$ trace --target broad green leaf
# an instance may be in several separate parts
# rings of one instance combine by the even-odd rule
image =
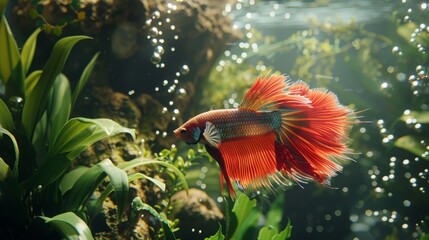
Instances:
[[[254,209],[256,205],[256,199],[250,200],[246,194],[240,194],[237,199],[232,210],[235,215],[237,219],[237,226],[233,234],[231,239],[243,239],[246,232],[248,230],[256,224],[259,217],[259,212]]]
[[[80,177],[74,184],[72,188],[64,194],[63,199],[63,205],[62,207],[64,211],[80,211],[84,208],[86,203],[92,194],[103,180],[105,180],[106,174],[103,169],[100,165],[101,162],[89,168],[84,174],[83,173]],[[107,159],[102,161],[111,161]]]
[[[419,123],[429,123],[429,111],[411,111],[409,114],[405,115],[405,114],[401,116],[401,120],[405,121],[405,122],[409,119],[414,119]]]
[[[33,185],[46,185],[58,179],[69,167],[72,161],[89,146],[97,141],[107,137],[116,135],[120,133],[129,133],[134,139],[135,135],[135,130],[123,127],[111,120],[107,119],[98,119],[74,118],[67,122],[60,131],[54,142],[50,147],[45,161],[39,170],[31,181]]]
[[[4,134],[8,136],[11,140],[13,144],[15,154],[15,158],[14,165],[12,169],[11,175],[16,179],[18,179],[18,175],[19,173],[18,169],[19,163],[19,148],[15,138],[9,131],[5,129],[0,125],[0,134]]]
[[[22,123],[26,135],[30,140],[32,137],[35,125],[45,111],[48,100],[49,94],[48,94],[54,83],[58,75],[62,70],[69,54],[74,45],[80,40],[89,39],[91,37],[83,36],[74,36],[70,37],[67,37],[60,40],[56,43],[48,60],[44,68],[39,80],[33,90],[30,94],[23,108]]]
[[[425,144],[421,143],[423,142],[421,141],[428,142],[429,140],[428,138],[424,138],[417,136],[406,135],[401,137],[397,139],[394,143],[395,146],[406,150],[414,154],[427,160],[429,160],[429,154],[427,154],[428,150],[426,148]]]
[[[38,35],[41,31],[41,29],[37,28],[30,36],[26,41],[23,46],[21,53],[21,59],[24,76],[28,71],[31,65],[34,55],[36,47],[37,39]]]
[[[24,83],[25,89],[25,97],[28,98],[31,93],[39,80],[42,73],[42,70],[36,70],[38,71],[33,71],[25,80],[25,85]]]
[[[120,222],[126,206],[128,202],[129,190],[129,186],[128,179],[127,175],[125,171],[117,167],[110,161],[103,161],[98,164],[103,168],[103,170],[109,177],[110,183],[113,187],[115,194],[118,216],[118,222]]]
[[[73,109],[78,97],[83,89],[86,85],[88,81],[93,69],[95,65],[95,63],[99,55],[97,52],[85,68],[75,89],[73,93],[72,102],[72,109]]]
[[[0,127],[2,127],[10,131],[14,129],[14,125],[12,116],[7,106],[3,101],[4,100],[0,99]]]
[[[225,238],[225,237],[222,233],[222,225],[219,224],[219,228],[215,235],[213,235],[207,238],[204,239],[206,240],[224,240]]]
[[[135,130],[124,127],[113,121],[114,120],[99,118],[101,119],[75,118],[68,121],[64,127],[61,130],[54,142],[50,151],[50,156],[60,153],[68,153],[67,155],[69,159],[73,159],[89,146],[94,143],[106,137],[113,136],[122,133],[128,133],[135,139]]]
[[[51,97],[48,101],[47,111],[48,117],[49,144],[52,145],[54,140],[63,126],[69,119],[70,114],[71,110],[71,94],[69,81],[65,75],[59,74],[55,82],[51,93]]]
[[[166,187],[165,183],[150,177],[144,174],[140,173],[135,173],[128,176],[128,182],[131,182],[138,179],[147,179],[152,182],[156,185],[161,188],[162,191],[165,191],[165,187]],[[94,206],[94,209],[101,209],[102,205],[104,201],[111,192],[112,194],[113,190],[112,184],[109,184],[98,199],[97,200]]]
[[[0,156],[0,181],[4,181],[4,179],[8,176],[10,172],[10,168],[9,167]]]
[[[107,174],[115,192],[116,202],[118,209],[118,222],[120,220],[128,200],[128,194],[129,188],[128,179],[126,173],[122,170],[113,165],[113,164],[109,159],[105,159],[92,167],[82,174],[70,190],[64,196],[64,210],[79,211],[84,207],[89,198]]]
[[[17,65],[19,61],[19,52],[18,47],[12,33],[5,16],[3,14],[0,24],[0,63],[0,80],[3,80],[5,86],[9,80],[11,76],[13,71]]]
[[[168,240],[172,240],[176,239],[173,233],[166,217],[160,214],[153,208],[150,205],[143,203],[139,197],[136,197],[132,202],[132,213],[135,215],[140,216],[139,211],[144,210],[148,211],[154,217],[161,222],[163,228],[165,233],[165,238]]]
[[[86,223],[73,212],[67,212],[62,214],[57,215],[51,218],[49,217],[45,217],[41,216],[40,218],[44,220],[47,223],[52,225],[64,238],[69,239],[94,239],[89,228]]]
[[[271,240],[278,232],[277,228],[270,226],[265,226],[259,231],[257,240]]]
[[[292,227],[290,219],[289,220],[287,226],[276,236],[275,236],[274,240],[282,240],[289,239],[291,237],[292,231]]]
[[[166,167],[167,169],[171,169],[178,177],[182,183],[185,190],[188,191],[189,188],[184,175],[183,174],[178,168],[173,165],[169,163],[157,160],[153,160],[144,158],[136,158],[136,159],[126,162],[118,164],[118,167],[126,171],[133,168],[144,165],[157,164]]]
[[[289,220],[287,227],[279,233],[276,227],[268,226],[263,227],[259,232],[257,240],[286,240],[290,238],[291,236],[292,227]]]
[[[59,186],[60,190],[63,195],[69,190],[73,187],[76,182],[83,174],[87,172],[89,168],[88,167],[80,166],[65,174],[63,178],[61,180]]]

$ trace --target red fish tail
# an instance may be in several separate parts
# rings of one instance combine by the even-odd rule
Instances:
[[[334,176],[343,168],[334,160],[348,158],[345,154],[348,150],[346,146],[348,130],[351,124],[350,117],[351,111],[347,108],[339,104],[336,95],[323,89],[309,89],[308,85],[302,82],[299,82],[291,85],[288,89],[288,94],[307,98],[311,103],[311,107],[297,108],[292,111],[285,111],[282,115],[282,126],[279,132],[283,148],[279,147],[279,152],[284,155],[288,163],[282,166],[286,172],[291,171],[301,177],[306,178],[310,177],[315,180],[328,185],[330,177]]]

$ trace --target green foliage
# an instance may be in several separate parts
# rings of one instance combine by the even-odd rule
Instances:
[[[285,229],[280,232],[278,232],[277,228],[270,226],[263,227],[259,232],[258,236],[258,240],[281,240],[288,239],[291,237],[292,227],[290,221],[289,221],[287,227],[286,225]]]
[[[89,228],[86,223],[73,212],[68,212],[61,214],[57,215],[51,218],[49,217],[39,217],[42,219],[48,224],[53,225],[57,230],[57,231],[61,233],[64,238],[71,239],[89,239],[87,240],[93,239],[91,232]]]
[[[261,216],[261,212],[256,207],[257,203],[255,199],[251,200],[246,194],[240,194],[236,200],[232,209],[232,210],[227,207],[226,212],[226,232],[225,237],[222,233],[222,226],[220,226],[217,233],[206,240],[221,239],[230,239],[234,240],[245,239],[253,239],[252,237],[257,231],[258,227],[258,221]],[[282,207],[283,199],[279,198],[271,207],[267,215],[267,220],[264,227],[260,228],[258,234],[258,240],[285,240],[291,237],[292,226],[289,220],[288,224],[282,231],[278,232],[277,227],[281,219],[277,217],[270,219],[270,218],[282,212]],[[227,205],[231,204],[230,200],[226,200]]]
[[[133,200],[132,205],[132,213],[135,215],[130,218],[134,219],[138,218],[140,216],[140,212],[143,211],[147,211],[159,221],[161,222],[163,230],[164,230],[165,238],[167,240],[174,240],[176,239],[169,224],[169,222],[165,215],[158,213],[154,208],[149,205],[142,202],[140,198],[137,197]]]
[[[222,225],[219,224],[219,228],[215,235],[214,235],[210,237],[205,239],[206,240],[224,240],[225,238],[225,237],[222,233]]]
[[[123,133],[127,133],[134,138],[135,134],[134,130],[123,127],[110,119],[97,119],[77,118],[69,119],[72,108],[79,94],[88,80],[98,55],[97,53],[86,67],[72,95],[68,78],[62,74],[68,55],[75,44],[89,37],[84,36],[66,37],[56,43],[48,60],[43,69],[27,74],[33,59],[39,28],[34,32],[25,43],[20,53],[4,15],[0,27],[0,51],[2,52],[0,62],[0,84],[6,86],[6,92],[0,102],[0,207],[2,214],[2,226],[0,233],[2,237],[36,236],[42,232],[36,225],[41,218],[46,224],[53,226],[64,238],[93,239],[88,225],[87,202],[97,187],[108,177],[109,182],[107,195],[114,191],[118,214],[117,220],[120,221],[128,202],[129,181],[140,177],[146,177],[151,180],[148,176],[130,175],[107,159],[89,168],[79,168],[66,174],[73,160],[90,145],[101,139]]]
[[[30,9],[30,15],[37,25],[45,31],[45,32],[60,36],[65,28],[70,25],[74,25],[86,19],[87,19],[86,14],[84,10],[80,9],[80,1],[76,0],[69,1],[65,2],[57,1],[47,3],[53,5],[57,5],[54,7],[59,7],[67,10],[63,10],[64,16],[58,18],[56,22],[49,22],[45,16],[45,6],[49,6],[45,2],[41,0],[35,0],[31,2]]]

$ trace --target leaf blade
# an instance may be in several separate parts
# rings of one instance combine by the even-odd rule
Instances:
[[[44,220],[46,223],[50,224],[56,228],[58,232],[66,238],[72,238],[76,235],[76,239],[93,239],[91,232],[87,224],[73,212],[68,212],[61,214],[57,215],[51,218],[42,216],[40,218]]]
[[[21,53],[21,60],[24,73],[25,74],[27,73],[31,65],[34,55],[36,47],[37,42],[37,38],[42,29],[38,28],[30,35],[30,36],[26,41],[23,46]]]
[[[96,53],[89,63],[88,63],[83,72],[73,93],[72,102],[72,109],[73,109],[78,97],[83,89],[87,83],[94,67],[97,59],[99,55],[99,53]]]
[[[19,50],[8,23],[6,17],[2,15],[0,26],[0,52],[3,54],[0,54],[0,62],[3,64],[0,64],[0,79],[4,81],[2,82],[6,85],[9,80],[13,70],[17,65],[19,61]]]
[[[58,75],[62,70],[70,52],[76,43],[82,40],[92,38],[85,36],[74,36],[61,39],[56,43],[48,60],[44,68],[39,80],[30,95],[24,106],[22,116],[22,123],[26,135],[30,140],[33,134],[33,130],[36,123],[40,118],[46,107],[47,101],[47,96],[54,82]]]

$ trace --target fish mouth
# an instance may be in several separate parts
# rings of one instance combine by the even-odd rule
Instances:
[[[179,136],[180,129],[178,128],[173,131],[174,135]]]

